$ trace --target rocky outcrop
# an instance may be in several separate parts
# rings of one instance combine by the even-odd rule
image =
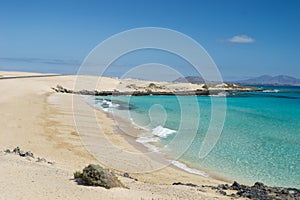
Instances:
[[[267,200],[300,200],[300,190],[298,189],[293,188],[273,187],[264,185],[263,183],[257,182],[252,186],[249,186],[241,184],[235,181],[232,185],[225,184],[221,184],[217,186],[205,186],[203,187],[208,187],[214,190],[215,190],[221,194],[232,197],[240,197],[252,199],[257,200],[262,200],[260,199]],[[228,195],[226,191],[236,191],[236,193],[231,193],[233,194]]]
[[[155,91],[151,90],[141,91],[116,91],[118,90],[110,91],[99,91],[95,90],[93,91],[85,90],[75,91],[64,88],[60,86],[55,87],[57,88],[52,88],[55,92],[62,93],[66,93],[83,95],[102,96],[112,96],[110,95],[119,96],[129,95],[134,96],[145,96],[156,95],[177,96],[200,96],[217,95],[221,93],[224,93],[225,90],[221,88],[213,89],[201,89],[186,91]],[[248,92],[258,91],[262,91],[254,88],[252,89],[245,90],[244,88],[240,90],[244,92],[250,91]],[[238,89],[234,89],[230,90],[231,89],[226,89],[227,93],[239,91]]]
[[[17,147],[12,150],[8,149],[7,148],[4,152],[8,154],[9,153],[15,154],[20,156],[23,157],[27,157],[34,158],[34,156],[32,152],[30,151],[23,152],[25,151],[23,151],[18,147]]]
[[[80,183],[90,186],[99,186],[108,189],[115,187],[124,187],[124,186],[118,179],[114,174],[114,173],[106,169],[105,169],[98,165],[91,164],[84,168],[82,172],[75,172],[74,174],[74,178]]]
[[[22,148],[18,147],[17,147],[12,150],[8,149],[4,150],[4,153],[9,154],[13,154],[17,155],[21,157],[23,157],[30,161],[43,162],[47,163],[48,164],[52,165],[55,163],[51,161],[47,161],[45,158],[37,157],[36,160],[34,154],[30,151],[24,151],[20,149]]]
[[[273,187],[264,185],[263,183],[257,182],[252,186],[242,185],[244,184],[239,184],[238,182],[234,181],[232,185],[225,184],[221,184],[217,186],[205,185],[198,185],[190,183],[175,182],[171,185],[182,185],[186,186],[199,188],[200,192],[204,190],[202,189],[209,188],[213,190],[222,195],[234,198],[245,198],[257,200],[300,200],[300,190],[298,189],[293,188]]]

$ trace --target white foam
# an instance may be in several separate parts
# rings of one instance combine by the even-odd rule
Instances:
[[[157,147],[151,144],[147,143],[143,143],[144,146],[146,147],[152,152],[160,153],[160,152]]]
[[[154,137],[146,133],[143,133],[140,137],[136,139],[136,143],[137,142],[141,143],[151,151],[154,152],[158,152],[156,153],[160,152],[159,149],[155,146],[149,143],[155,143],[160,141],[160,139],[159,138],[154,136]]]
[[[131,123],[134,127],[135,128],[141,130],[149,131],[149,129],[143,126],[141,126],[134,122],[133,118],[131,116],[129,119]]]
[[[205,173],[205,172],[195,169],[190,168],[186,165],[183,163],[173,160],[174,161],[171,161],[172,164],[177,167],[184,170],[185,171],[189,172],[190,173],[199,175],[205,177],[209,177],[208,174]]]
[[[219,92],[218,94],[210,95],[209,96],[223,97],[225,97],[229,94],[226,92]]]
[[[161,126],[157,126],[156,128],[152,129],[152,134],[157,136],[160,137],[165,138],[169,135],[176,133],[176,131],[171,129],[165,128]]]
[[[261,92],[270,93],[277,93],[281,90],[275,89],[273,90],[264,90]]]
[[[119,104],[115,104],[110,101],[104,99],[102,100],[97,99],[96,101],[95,99],[93,103],[91,103],[94,107],[99,108],[104,111],[107,112],[109,112],[112,108],[116,108],[120,106]]]
[[[146,143],[155,142],[159,142],[159,138],[155,137],[157,138],[151,137],[139,137],[136,141],[140,143],[144,143],[142,144]]]

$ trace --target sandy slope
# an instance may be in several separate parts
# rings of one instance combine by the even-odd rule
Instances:
[[[55,162],[55,164],[39,163],[14,155],[0,153],[0,199],[153,199],[224,199],[225,197],[210,191],[205,191],[185,186],[172,186],[172,182],[191,182],[197,184],[217,184],[221,182],[213,179],[194,175],[169,166],[157,171],[152,171],[148,173],[131,174],[140,181],[119,177],[130,189],[117,188],[108,190],[102,188],[79,186],[72,180],[74,171],[82,168],[90,163],[100,163],[104,165],[110,162],[118,162],[124,168],[129,164],[125,162],[131,157],[124,157],[109,145],[102,143],[106,148],[104,152],[98,153],[97,158],[101,157],[103,160],[98,161],[91,153],[97,153],[97,148],[87,148],[82,143],[88,144],[92,147],[99,146],[98,139],[105,138],[113,144],[118,146],[120,151],[140,152],[144,147],[132,146],[133,142],[124,139],[120,131],[117,135],[114,123],[104,112],[96,111],[97,119],[104,133],[98,132],[96,136],[94,127],[86,126],[89,131],[94,134],[84,136],[80,138],[74,125],[72,105],[72,94],[56,94],[50,89],[58,84],[72,89],[76,76],[55,76],[48,77],[13,79],[0,80],[0,150],[19,146],[23,149],[32,151],[36,156],[40,156]],[[105,83],[97,88],[108,89],[120,84],[118,79],[105,78]],[[13,76],[36,75],[31,73],[0,72],[3,77]],[[148,165],[155,165],[151,160],[147,160]],[[136,160],[131,160],[132,163],[140,163]],[[138,165],[141,169],[144,165]],[[125,126],[129,125],[124,121]],[[181,87],[190,87],[184,85]]]

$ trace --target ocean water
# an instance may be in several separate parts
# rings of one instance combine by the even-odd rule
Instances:
[[[95,105],[104,110],[121,116],[130,119],[134,125],[143,127],[146,131],[136,140],[152,150],[164,153],[167,159],[174,160],[173,164],[194,173],[205,176],[214,175],[230,180],[236,180],[249,185],[259,181],[269,185],[300,188],[300,87],[274,87],[260,86],[265,90],[261,92],[245,92],[228,94],[226,98],[226,117],[222,132],[218,141],[210,153],[203,159],[199,159],[199,151],[209,126],[212,115],[211,96],[184,96],[180,97],[172,96],[128,96],[98,97],[94,99]],[[224,96],[215,97],[214,108],[218,110],[218,106],[224,103]],[[183,141],[192,139],[189,143]]]

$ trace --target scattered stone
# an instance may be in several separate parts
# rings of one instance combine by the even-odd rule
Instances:
[[[130,177],[128,173],[124,173],[123,176],[129,178]]]
[[[200,187],[198,185],[191,183],[185,183],[179,182],[175,182],[171,185],[182,185],[192,187]]]
[[[217,186],[223,190],[227,190],[230,189],[230,186],[227,184],[221,184]]]
[[[34,156],[32,152],[31,151],[27,151],[25,154],[26,157],[29,157],[34,158]]]
[[[235,180],[231,187],[231,189],[236,190],[242,189],[241,185],[237,182]]]
[[[7,149],[6,148],[5,153],[15,153],[15,154],[20,156],[23,157],[30,157],[34,158],[34,156],[32,152],[30,151],[25,152],[23,151],[18,147],[16,147],[16,148],[11,151],[12,150]]]
[[[27,155],[22,151],[19,153],[19,156],[24,157]]]
[[[126,171],[123,175],[122,173],[121,176],[131,179],[136,180],[134,181],[138,181],[138,179],[131,177]]]
[[[54,165],[54,162],[50,161],[46,162],[51,165]]]
[[[11,153],[10,149],[7,149],[3,152],[7,153]]]
[[[83,183],[84,185],[93,186],[99,186],[108,189],[115,187],[125,187],[117,178],[114,174],[114,173],[110,171],[107,169],[105,169],[98,165],[91,164],[84,168],[82,173],[78,171],[74,173],[74,177],[79,183]]]
[[[46,159],[38,157],[36,161],[37,162],[47,162]]]
[[[264,188],[266,186],[264,184],[260,182],[256,182],[253,187],[258,188]]]
[[[293,188],[272,187],[264,185],[263,183],[257,182],[252,186],[248,186],[237,183],[239,182],[234,181],[232,185],[230,186],[227,184],[221,184],[216,187],[216,186],[203,185],[202,187],[208,187],[218,192],[223,195],[231,197],[243,198],[247,198],[257,200],[262,200],[260,199],[267,200],[300,200],[300,190]],[[223,190],[234,190],[238,192],[229,195]]]
[[[20,155],[21,151],[19,147],[17,147],[13,150],[13,154],[14,153],[18,155]]]
[[[27,159],[25,160],[33,161],[34,157],[35,158],[34,154],[30,151],[26,151],[26,152],[23,151],[18,147],[17,147],[12,150],[8,149],[7,148],[4,152],[8,154],[8,153],[12,154],[13,153],[19,156],[24,157]],[[43,158],[37,157],[36,162],[46,162],[51,165],[55,164],[53,163],[55,162],[49,161],[47,161],[47,160]]]
[[[221,190],[219,190],[219,193],[223,195],[227,195],[227,193],[225,191]]]

